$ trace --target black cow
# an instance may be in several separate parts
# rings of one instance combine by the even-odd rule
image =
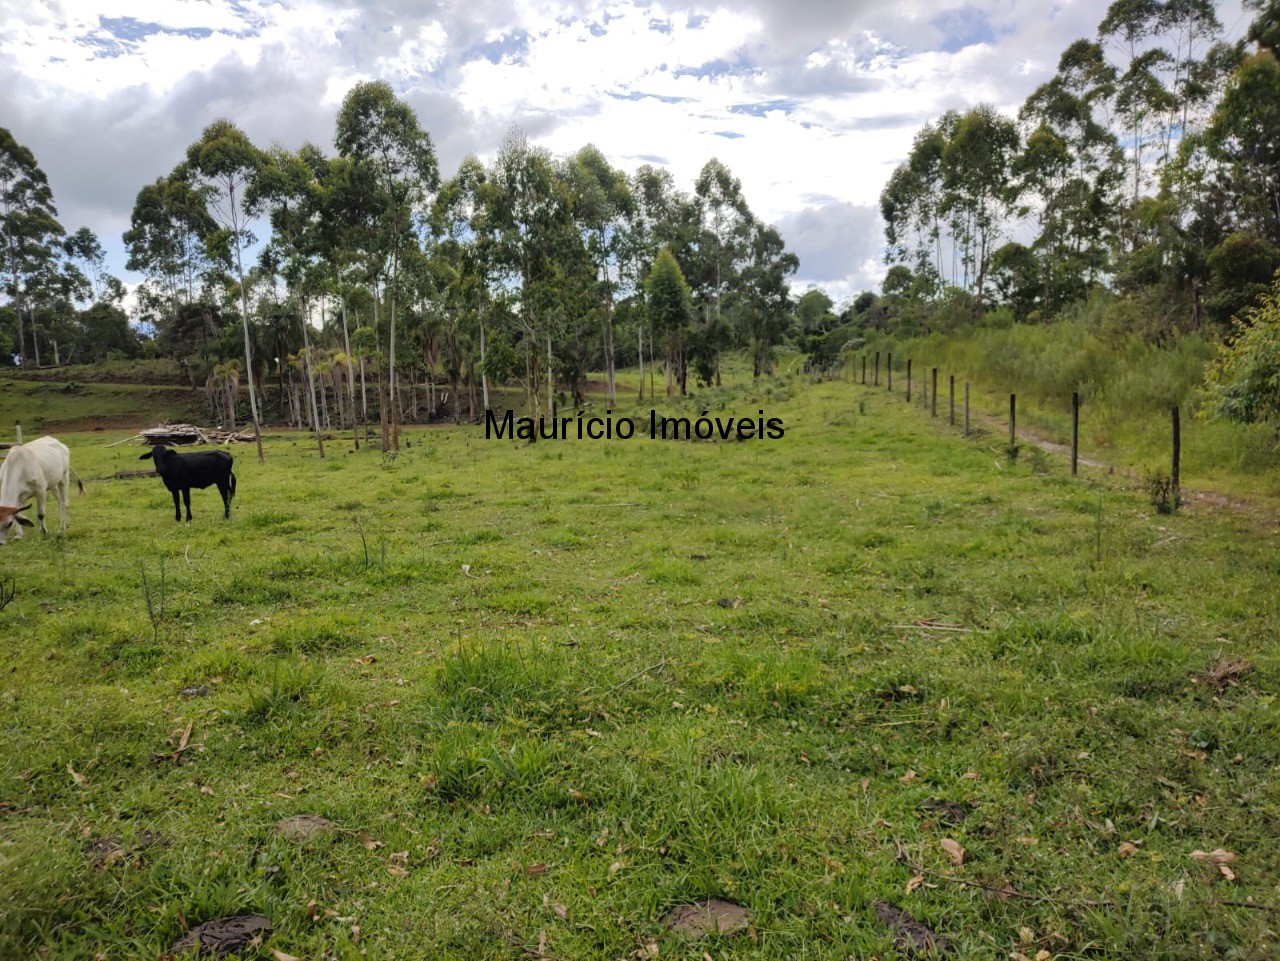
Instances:
[[[236,490],[236,478],[232,470],[234,458],[228,452],[220,450],[180,454],[166,446],[152,446],[151,451],[141,456],[141,460],[154,459],[156,470],[173,496],[176,521],[181,521],[179,493],[185,502],[187,523],[191,523],[190,489],[195,488],[203,489],[213,485],[217,486],[224,504],[224,517],[229,520],[231,502]]]

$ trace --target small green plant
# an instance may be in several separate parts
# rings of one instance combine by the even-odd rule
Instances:
[[[1180,492],[1171,475],[1166,472],[1160,467],[1153,472],[1148,473],[1145,479],[1145,484],[1151,504],[1158,514],[1166,515],[1173,514],[1182,504]]]
[[[141,568],[142,587],[146,609],[153,631],[153,640],[158,640],[159,628],[165,616],[166,588],[166,579],[164,559],[162,555],[159,560],[159,582],[154,587],[148,577],[145,564]]]
[[[16,595],[16,582],[13,577],[9,577],[6,581],[0,582],[0,611],[4,610],[13,600]]]

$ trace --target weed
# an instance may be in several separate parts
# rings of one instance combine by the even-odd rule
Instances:
[[[1182,503],[1180,490],[1174,483],[1172,476],[1161,468],[1147,473],[1144,482],[1150,504],[1158,514],[1167,515],[1175,513],[1180,507]]]

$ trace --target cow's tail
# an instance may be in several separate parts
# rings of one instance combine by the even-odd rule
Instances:
[[[68,468],[70,474],[75,478],[80,494],[85,494],[85,487],[78,473],[72,468]]]
[[[233,498],[236,492],[236,477],[233,471],[229,473],[229,482],[230,496]]]

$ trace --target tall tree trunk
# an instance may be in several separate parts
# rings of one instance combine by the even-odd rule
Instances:
[[[265,461],[261,439],[260,416],[255,385],[249,324],[247,290],[242,262],[242,248],[234,186],[228,185],[229,205],[233,222],[232,227],[235,238],[237,275],[240,288],[242,316],[242,326],[245,352],[246,372],[258,459],[261,464]]]
[[[389,428],[388,423],[386,375],[386,365],[380,363],[378,371],[378,391],[381,438],[381,448],[385,452],[391,449]],[[374,305],[374,329],[376,334],[379,324],[377,291],[375,286],[373,305]]]
[[[486,362],[486,343],[485,328],[483,320],[483,314],[481,313],[480,326],[481,377],[483,400],[483,409],[487,413],[490,409],[487,379],[487,374],[485,366]]]
[[[347,358],[347,379],[353,434],[354,449],[359,450],[359,439],[354,390],[354,378],[351,371],[352,359],[346,310],[345,305],[345,296],[341,301],[341,316],[343,331],[344,352]]]
[[[309,301],[304,305],[303,316],[303,325],[305,360],[305,366],[308,383],[308,389],[311,417],[314,427],[320,456],[323,460],[325,455],[319,417],[317,408],[311,349],[309,338],[309,325],[310,305]]]
[[[637,325],[638,345],[639,377],[639,401],[643,403],[644,397],[644,381],[645,373],[643,336],[642,327]]]
[[[389,368],[389,403],[391,408],[392,450],[399,451],[399,417],[396,386],[396,359],[395,355],[396,339],[396,300],[398,288],[398,250],[393,250],[392,259],[392,279],[390,299],[390,328],[388,364]]]
[[[552,418],[556,418],[556,411],[554,401],[554,381],[553,362],[552,343],[550,334],[548,332],[547,339],[547,408]]]

